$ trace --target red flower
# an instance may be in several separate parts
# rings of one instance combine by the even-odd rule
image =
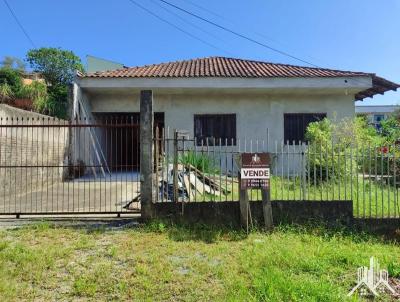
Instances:
[[[382,147],[381,146],[380,151],[385,154],[389,152],[389,150],[387,146],[383,146],[385,147]]]

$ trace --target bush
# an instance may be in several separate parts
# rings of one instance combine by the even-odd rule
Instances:
[[[307,167],[311,167],[307,174],[313,179],[320,181],[326,181],[332,179],[344,178],[342,176],[356,175],[358,164],[355,160],[357,152],[361,151],[363,146],[370,145],[379,145],[384,141],[376,132],[374,128],[368,125],[365,119],[358,117],[354,119],[345,119],[337,123],[333,123],[328,118],[321,121],[312,123],[307,127],[306,138],[309,142],[309,153]],[[350,149],[353,153],[353,158],[350,157]]]
[[[13,96],[14,95],[12,90],[10,86],[6,83],[2,84],[0,84],[0,102],[8,102]]]
[[[20,72],[16,70],[9,68],[0,68],[0,85],[2,85],[7,84],[11,89],[13,94],[18,94],[21,89],[23,85],[22,78]]]
[[[202,153],[196,153],[192,151],[188,151],[181,155],[178,162],[186,166],[190,165],[194,167],[200,171],[204,173],[218,173],[219,171],[217,167],[215,165],[213,159],[206,154]]]
[[[49,94],[48,106],[52,110],[48,113],[59,118],[67,118],[68,100],[68,86],[64,85],[53,85],[55,86],[50,86],[48,90]]]
[[[398,119],[394,116],[393,116],[389,118],[389,119],[381,121],[381,132],[387,144],[392,144],[397,142],[400,138],[400,124]]]
[[[27,88],[27,94],[33,96],[34,103],[34,107],[37,112],[53,116],[60,118],[65,118],[67,114],[67,87],[62,85],[54,86],[50,86],[47,88],[45,84],[37,82],[34,86]]]
[[[47,88],[46,84],[38,81],[33,81],[31,84],[22,86],[22,87],[18,93],[17,96],[21,98],[26,98],[35,101],[39,99],[47,98],[48,97]]]

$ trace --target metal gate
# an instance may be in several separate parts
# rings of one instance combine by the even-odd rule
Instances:
[[[140,210],[137,198],[140,189],[139,170],[139,122],[134,116],[125,115],[113,117],[90,119],[79,119],[68,121],[50,118],[0,118],[0,215],[34,215],[57,214],[109,214],[134,213]]]

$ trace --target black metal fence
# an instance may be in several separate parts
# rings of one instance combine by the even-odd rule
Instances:
[[[158,122],[154,130],[154,145],[155,155],[154,178],[157,202],[237,201],[239,197],[238,168],[236,160],[242,152],[269,152],[272,158],[270,186],[271,200],[294,201],[330,201],[353,200],[355,217],[372,218],[399,218],[400,150],[398,145],[378,146],[365,144],[361,146],[333,141],[316,144],[238,138],[234,140],[209,138],[201,140],[182,132],[173,131]],[[79,119],[68,121],[46,118],[0,118],[0,215],[43,214],[71,214],[132,213],[140,211],[140,132],[138,115],[97,115],[91,119]],[[261,190],[254,189],[249,191],[249,200],[261,200]]]
[[[390,146],[364,145],[360,146],[334,141],[311,144],[303,142],[289,142],[238,138],[234,141],[211,138],[202,141],[183,132],[171,131],[167,128],[155,138],[157,168],[155,174],[155,184],[158,202],[238,201],[239,197],[238,168],[236,159],[242,152],[269,152],[272,158],[270,186],[271,200],[288,201],[343,201],[352,200],[354,216],[362,218],[400,218],[399,190],[400,178],[400,148],[396,145]],[[261,190],[253,189],[248,192],[250,201],[261,200]]]
[[[128,213],[141,210],[137,198],[140,189],[139,180],[139,126],[138,119],[132,116],[104,116],[91,119],[78,119],[67,121],[50,118],[0,118],[0,215],[43,214],[98,213]]]

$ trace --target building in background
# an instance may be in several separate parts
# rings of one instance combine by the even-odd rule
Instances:
[[[108,60],[89,55],[87,55],[86,58],[87,59],[86,72],[90,73],[93,72],[109,70],[114,70],[124,68],[123,64]]]
[[[355,109],[356,115],[361,116],[366,116],[368,120],[369,123],[379,130],[380,129],[381,121],[385,120],[386,119],[394,112],[399,109],[400,109],[400,105],[381,105],[379,106],[356,106]]]

